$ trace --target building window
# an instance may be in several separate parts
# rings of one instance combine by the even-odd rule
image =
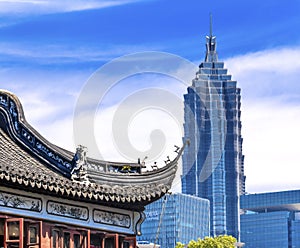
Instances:
[[[23,219],[21,218],[9,218],[5,220],[5,227],[4,229],[6,234],[5,236],[5,240],[4,247],[10,248],[23,248]]]
[[[90,247],[93,248],[101,248],[102,246],[102,240],[101,235],[100,235],[97,233],[93,234],[95,233],[91,233],[90,238]]]
[[[59,248],[59,231],[57,230],[52,230],[52,248]]]
[[[64,232],[63,237],[63,248],[70,248],[70,233],[68,232]]]
[[[30,226],[29,229],[29,244],[34,244],[38,243],[38,230],[36,226]]]
[[[0,219],[0,247],[4,247],[4,227],[5,223],[4,219]]]
[[[39,247],[40,239],[40,234],[41,222],[25,221],[26,235],[26,239],[27,245],[31,248]]]
[[[136,247],[136,237],[125,237],[124,241],[123,242],[123,248],[132,248]]]
[[[20,231],[19,222],[17,221],[12,221],[7,223],[8,233],[8,240],[12,241],[15,240],[19,240],[20,235]]]
[[[81,246],[80,239],[80,235],[78,234],[74,234],[73,239],[74,237],[74,248],[81,248],[84,246]]]
[[[110,238],[105,238],[105,247],[103,248],[114,248],[115,246],[115,241],[114,237],[108,237]]]
[[[52,238],[51,236],[52,244],[52,248],[87,248],[87,231],[81,231],[81,232],[69,229],[64,228],[60,228],[56,229],[56,228],[52,230]]]

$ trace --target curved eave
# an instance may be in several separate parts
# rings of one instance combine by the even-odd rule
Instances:
[[[167,164],[163,167],[155,170],[138,173],[106,173],[91,171],[89,171],[89,178],[94,181],[99,182],[105,182],[109,184],[117,183],[123,185],[141,184],[146,185],[149,183],[163,183],[169,186],[171,186],[173,180],[175,176],[176,171],[178,162],[176,156],[176,159]]]
[[[90,180],[96,182],[104,182],[108,184],[112,184],[117,183],[117,184],[126,186],[139,185],[163,184],[170,188],[175,177],[178,165],[178,161],[182,154],[186,145],[190,145],[188,140],[179,150],[176,157],[171,161],[167,163],[164,167],[159,168],[155,170],[147,171],[139,173],[107,173],[96,171],[89,171],[88,175]]]
[[[18,170],[16,173],[0,171],[0,186],[10,187],[27,191],[32,192],[60,197],[67,199],[77,200],[87,202],[133,210],[143,210],[144,206],[160,198],[167,193],[170,188],[163,184],[155,185],[144,185],[144,187],[134,186],[129,186],[127,187],[116,185],[112,188],[111,185],[103,185],[87,184],[83,185],[79,183],[75,183],[63,180],[50,182],[43,179],[34,179],[24,176],[25,175],[20,176]]]

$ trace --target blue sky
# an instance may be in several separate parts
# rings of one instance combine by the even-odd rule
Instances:
[[[191,0],[186,1],[148,0],[105,0],[101,1],[89,0],[65,1],[51,0],[18,0],[4,1],[0,0],[0,88],[9,90],[17,94],[23,103],[27,120],[43,135],[53,142],[74,151],[72,137],[73,113],[78,96],[87,81],[96,70],[112,59],[135,52],[154,51],[172,53],[198,64],[204,59],[205,49],[205,37],[209,32],[209,13],[213,14],[213,32],[217,37],[217,49],[219,56],[242,90],[242,115],[245,162],[248,192],[254,192],[300,188],[297,175],[300,171],[297,145],[300,135],[298,128],[300,123],[300,32],[300,1],[292,0],[287,2],[270,0],[260,1],[255,0],[213,1]],[[156,87],[168,90],[180,97],[185,93],[185,87],[169,78],[146,75],[123,80],[103,102],[102,112],[98,111],[95,133],[101,137],[99,144],[106,148],[102,151],[107,159],[120,159],[111,139],[111,124],[107,126],[102,125],[112,121],[114,111],[124,97],[144,88]],[[158,128],[168,132],[167,139],[179,143],[181,127],[165,122],[162,113],[156,113],[165,126],[147,121],[149,129]],[[139,139],[145,132],[145,125],[142,120],[150,113],[142,118],[137,118],[130,140],[137,146],[144,146]],[[180,134],[173,138],[173,133]],[[151,112],[151,117],[156,115]],[[103,129],[106,135],[101,133]]]

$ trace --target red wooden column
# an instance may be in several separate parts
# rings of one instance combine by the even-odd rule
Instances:
[[[86,239],[87,237],[86,243],[86,247],[89,248],[90,246],[90,237],[91,233],[89,228],[87,231],[87,235]]]
[[[104,248],[105,246],[105,237],[103,237],[102,240],[102,246],[100,247]]]
[[[117,234],[114,235],[115,239],[115,248],[119,248],[119,235]]]

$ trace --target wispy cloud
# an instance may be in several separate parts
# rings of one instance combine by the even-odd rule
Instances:
[[[27,15],[35,14],[37,15],[42,14],[46,14],[68,12],[104,8],[127,4],[130,3],[140,1],[138,0],[103,0],[99,1],[93,0],[66,0],[62,1],[58,0],[0,0],[0,14],[7,14],[12,15],[10,14]]]
[[[151,45],[120,45],[109,45],[105,44],[89,45],[89,46],[78,44],[47,44],[23,43],[17,43],[9,42],[11,43],[2,42],[0,45],[0,54],[1,56],[0,61],[8,62],[10,61],[23,64],[23,61],[39,64],[49,64],[56,63],[60,64],[90,62],[101,61],[106,62],[125,54],[136,52],[141,52],[151,50],[161,50],[162,47]]]

